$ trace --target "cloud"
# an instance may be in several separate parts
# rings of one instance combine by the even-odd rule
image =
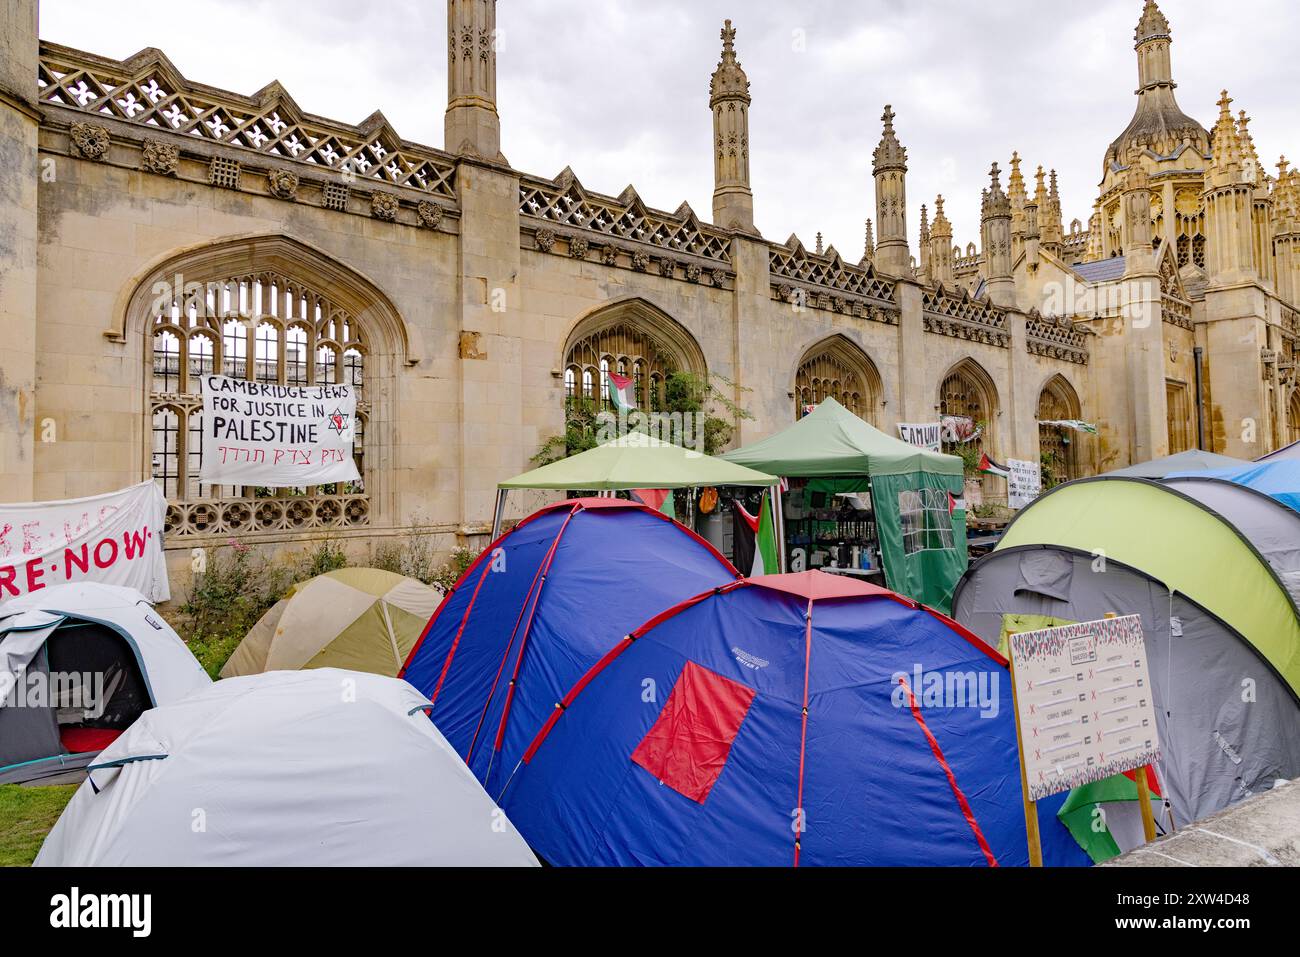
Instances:
[[[533,0],[499,5],[498,25],[505,35],[498,82],[504,153],[522,171],[550,176],[569,164],[588,187],[615,194],[631,181],[649,204],[672,210],[685,200],[704,216],[711,209],[712,173],[708,79],[718,60],[720,22],[730,16],[738,29],[737,50],[752,83],[752,167],[758,228],[777,241],[796,231],[809,244],[818,230],[849,257],[861,252],[862,220],[875,214],[870,158],[879,137],[882,106],[893,104],[900,137],[909,152],[909,237],[915,247],[920,205],[942,190],[957,243],[978,239],[979,197],[994,159],[1006,170],[1012,150],[1022,153],[1027,177],[1039,163],[1059,170],[1066,220],[1090,214],[1105,149],[1133,115],[1136,66],[1132,38],[1143,0],[1095,0],[1087,5],[1015,0],[976,4],[965,0]],[[42,38],[117,58],[157,45],[193,80],[248,94],[277,77],[308,111],[353,123],[381,108],[402,137],[441,146],[446,84],[444,5],[436,0],[315,0],[310,4],[265,0],[188,0],[160,8],[155,0],[42,0]],[[1174,69],[1182,108],[1211,126],[1220,89],[1226,86],[1255,120],[1251,131],[1269,168],[1282,151],[1300,155],[1300,101],[1295,98],[1292,42],[1300,17],[1292,0],[1239,0],[1228,10],[1217,0],[1161,0],[1174,29]]]

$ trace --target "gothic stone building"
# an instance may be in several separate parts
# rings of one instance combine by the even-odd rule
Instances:
[[[446,549],[485,530],[497,482],[524,469],[543,441],[563,431],[565,401],[582,394],[603,402],[606,371],[629,373],[647,406],[672,370],[720,375],[754,416],[737,424],[736,442],[749,442],[790,424],[800,408],[832,394],[880,429],[962,413],[984,424],[983,446],[994,459],[1056,456],[1069,476],[1093,473],[1194,445],[1249,458],[1296,437],[1300,408],[1294,385],[1295,304],[1300,295],[1300,176],[1284,167],[1269,177],[1225,98],[1212,133],[1180,110],[1173,95],[1169,23],[1148,1],[1136,32],[1140,85],[1134,121],[1105,152],[1101,190],[1089,225],[1063,228],[1055,179],[1029,195],[1016,156],[1005,192],[996,165],[983,204],[981,243],[956,248],[940,197],[914,248],[907,237],[906,155],[887,106],[875,159],[874,231],[860,260],[756,231],[749,171],[751,98],[729,22],[709,91],[716,186],[711,216],[648,206],[630,186],[617,196],[596,191],[567,169],[552,177],[513,168],[501,153],[496,97],[495,0],[448,0],[448,101],[443,149],[403,140],[379,112],[356,126],[303,112],[277,82],[247,96],[191,82],[153,47],[120,62],[37,39],[37,0],[10,0],[0,8],[0,483],[5,501],[62,499],[101,493],[154,477],[168,497],[167,546],[174,573],[183,574],[192,549],[237,540],[288,549],[328,534],[364,551],[421,523]],[[267,494],[199,483],[197,379],[207,369],[273,383],[357,382],[363,390],[356,432],[364,485]],[[1069,442],[1040,418],[1096,421],[1101,433]]]

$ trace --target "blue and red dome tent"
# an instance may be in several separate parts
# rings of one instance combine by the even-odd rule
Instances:
[[[1010,682],[1004,658],[955,622],[917,603],[872,585],[817,572],[723,583],[662,612],[621,640],[557,701],[498,800],[537,854],[556,865],[1026,865],[1028,861]],[[1039,803],[1044,857],[1047,864],[1088,864],[1068,832],[1054,820],[1059,798]]]
[[[432,700],[431,719],[491,794],[498,792],[561,695],[626,634],[648,618],[703,590],[736,581],[740,573],[705,540],[657,511],[637,503],[605,497],[561,501],[538,510],[488,547],[444,598],[399,674]]]

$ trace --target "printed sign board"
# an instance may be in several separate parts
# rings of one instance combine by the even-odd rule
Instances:
[[[202,376],[203,415],[201,481],[208,484],[277,487],[301,487],[359,480],[359,476],[353,456],[357,391],[350,385],[279,386],[216,375]]]
[[[1021,743],[1029,800],[1034,801],[1158,761],[1159,752],[1155,710],[1139,615],[1133,615],[1010,635]]]

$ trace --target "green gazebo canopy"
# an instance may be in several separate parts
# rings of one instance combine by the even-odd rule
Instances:
[[[726,461],[790,478],[804,478],[861,475],[871,476],[911,474],[921,472],[955,477],[953,489],[960,490],[963,467],[961,458],[924,449],[890,436],[868,424],[832,398],[827,398],[809,414],[781,432],[722,456]]]
[[[592,449],[522,474],[498,485],[500,489],[598,490],[667,489],[720,486],[771,486],[778,480],[774,476],[681,447],[642,433],[632,432]]]

